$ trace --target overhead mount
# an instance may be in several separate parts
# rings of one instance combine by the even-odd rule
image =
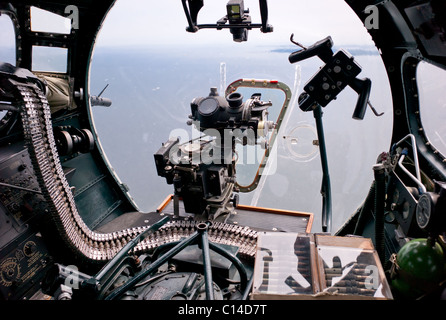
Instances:
[[[268,24],[268,9],[267,0],[259,0],[259,5],[261,16],[261,23],[252,23],[251,18],[248,14],[250,9],[244,9],[244,0],[229,0],[226,6],[227,10],[227,14],[218,20],[216,24],[197,24],[198,13],[204,5],[203,0],[182,0],[183,7],[187,18],[188,24],[186,31],[194,33],[201,29],[215,29],[219,30],[224,29],[230,29],[234,41],[237,42],[247,41],[248,30],[255,28],[259,28],[261,32],[268,33],[273,31],[273,27]]]

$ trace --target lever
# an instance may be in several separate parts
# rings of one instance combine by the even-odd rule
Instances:
[[[302,50],[297,51],[290,54],[289,59],[290,63],[295,63],[312,57],[317,55],[321,60],[327,63],[333,54],[332,48],[334,43],[331,37],[329,36],[317,42],[311,46],[307,48],[304,46],[298,43],[293,40],[294,34],[292,34],[290,40],[293,43],[303,48]]]
[[[376,109],[373,106],[370,101],[369,99],[368,104],[374,114],[378,117],[382,116],[383,114],[384,116],[384,112],[378,113]]]
[[[371,88],[371,80],[367,78],[362,80],[354,78],[350,84],[353,90],[355,90],[359,95],[355,109],[354,108],[353,119],[359,120],[363,120],[365,114],[369,99]]]

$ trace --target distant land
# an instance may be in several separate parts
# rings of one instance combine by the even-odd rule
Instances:
[[[347,46],[344,46],[340,47],[333,47],[333,52],[337,52],[338,50],[342,49],[350,53],[351,55],[356,56],[376,56],[380,55],[376,47],[367,46],[359,47],[354,47],[350,48]],[[296,46],[284,46],[284,47],[272,49],[271,52],[282,53],[291,53],[300,50],[300,48]]]

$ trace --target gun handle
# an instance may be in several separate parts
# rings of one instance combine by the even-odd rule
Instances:
[[[317,42],[308,48],[294,52],[289,55],[289,63],[295,63],[304,60],[317,55],[320,59],[327,63],[329,59],[333,54],[332,48],[333,46],[333,39],[329,36],[324,39]]]
[[[303,112],[313,111],[313,106],[314,106],[316,102],[308,93],[304,92],[302,92],[298,99],[299,107]]]
[[[350,85],[359,95],[355,109],[352,118],[358,120],[362,120],[364,117],[369,99],[371,88],[371,80],[367,78],[366,78],[362,80],[358,79],[355,79]]]

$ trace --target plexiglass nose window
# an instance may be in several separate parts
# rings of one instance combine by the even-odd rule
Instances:
[[[9,63],[15,65],[16,61],[16,52],[15,54],[16,47],[15,32],[13,23],[11,19],[8,15],[4,14],[0,16],[0,62],[4,62]]]
[[[333,41],[333,53],[345,49],[361,68],[358,78],[369,78],[372,82],[370,102],[382,116],[376,116],[368,106],[363,121],[351,119],[359,94],[347,86],[334,100],[321,110],[330,172],[333,208],[333,231],[340,227],[362,202],[368,192],[373,179],[372,167],[380,153],[389,149],[392,117],[390,92],[386,73],[380,56],[365,27],[346,3],[340,0],[294,1],[268,1],[268,22],[273,28],[273,32],[263,33],[258,29],[247,30],[247,41],[236,42],[229,29],[202,29],[195,33],[185,31],[188,24],[181,1],[117,1],[108,15],[98,36],[90,69],[90,95],[97,95],[106,87],[101,96],[112,99],[111,107],[91,106],[92,119],[104,153],[117,175],[129,188],[131,194],[142,211],[152,211],[174,190],[157,172],[153,154],[172,136],[181,137],[183,142],[193,138],[195,127],[188,124],[193,99],[206,98],[214,87],[222,97],[229,84],[239,79],[276,80],[288,85],[292,94],[274,144],[274,156],[270,157],[261,179],[253,192],[240,192],[240,204],[308,212],[314,213],[313,233],[321,231],[321,217],[322,203],[321,190],[322,172],[318,137],[313,112],[303,112],[299,107],[299,98],[305,86],[325,63],[316,56],[293,64],[287,59],[291,53],[303,49],[290,41],[291,33],[294,41],[308,47],[330,35]],[[197,18],[199,24],[214,24],[227,14],[227,1],[206,1]],[[244,5],[254,24],[261,20],[259,2],[245,0]],[[267,121],[278,121],[272,115]]]
[[[421,118],[423,126],[428,138],[435,148],[444,155],[446,155],[446,103],[444,98],[446,74],[445,70],[425,62],[421,62],[418,66],[417,73],[417,77],[420,100]]]
[[[3,13],[0,17],[0,63],[8,63],[12,65],[16,65],[16,37],[13,23],[10,17]],[[8,124],[12,122],[14,117],[13,112],[6,109],[0,111],[0,135],[5,133],[9,126]]]

